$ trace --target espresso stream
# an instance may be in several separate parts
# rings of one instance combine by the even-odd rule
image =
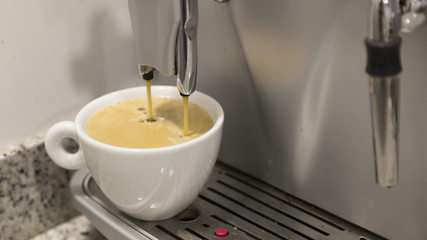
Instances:
[[[148,118],[150,120],[154,120],[153,117],[152,101],[151,92],[151,80],[146,80],[146,90],[147,96]]]
[[[145,80],[146,84],[147,101],[148,113],[148,121],[154,121],[153,114],[152,100],[151,93],[151,80]],[[184,130],[183,131],[184,136],[186,136],[189,134],[188,121],[188,106],[189,96],[182,96],[183,102],[183,116],[184,120],[183,127]]]
[[[208,131],[213,125],[213,121],[208,112],[200,106],[192,103],[188,103],[188,115],[187,134],[185,134],[184,125],[183,103],[180,99],[152,97],[153,116],[149,117],[148,106],[148,100],[145,98],[136,98],[119,101],[101,109],[92,115],[87,122],[86,127],[86,131],[89,136],[104,143],[120,147],[135,148],[155,148],[173,145],[191,140],[198,137]]]

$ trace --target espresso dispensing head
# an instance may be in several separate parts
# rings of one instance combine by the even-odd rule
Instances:
[[[369,30],[368,37],[365,42],[367,50],[368,61],[367,62],[366,71],[369,75],[371,108],[371,112],[375,162],[377,183],[381,186],[386,187],[391,187],[398,183],[398,156],[399,132],[400,73],[402,69],[400,61],[400,51],[401,39],[399,35],[401,30],[407,32],[412,31],[424,21],[426,13],[427,0],[370,0],[369,25]]]
[[[198,15],[198,4],[197,0],[129,0],[129,7],[134,38],[137,61],[140,75],[145,79],[151,79],[154,70],[157,70],[165,76],[177,76],[177,87],[181,95],[189,96],[195,91],[197,75],[197,37]]]

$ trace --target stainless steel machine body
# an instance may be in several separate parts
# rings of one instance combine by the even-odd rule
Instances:
[[[427,169],[427,109],[424,105],[427,100],[427,69],[424,63],[427,56],[427,25],[410,34],[400,34],[403,41],[401,52],[403,70],[400,77],[399,183],[391,189],[382,188],[375,183],[374,151],[372,137],[369,80],[365,72],[366,56],[364,41],[368,34],[369,1],[335,0],[233,0],[223,3],[211,0],[203,0],[198,2],[198,58],[197,89],[210,94],[222,104],[226,117],[220,156],[221,161],[277,187],[310,203],[389,239],[424,239],[427,234],[427,180],[424,173]],[[174,84],[173,79],[156,74],[152,84]]]

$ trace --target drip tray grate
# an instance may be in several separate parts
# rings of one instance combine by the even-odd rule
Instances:
[[[94,181],[87,169],[80,170],[74,175],[70,185],[73,197],[73,204],[80,212],[87,216],[94,226],[109,239],[158,239],[163,240],[224,239],[236,240],[243,239],[267,240],[272,239],[288,240],[292,239],[301,240],[343,240],[347,239],[362,240],[385,239],[311,205],[269,185],[221,163],[217,163],[208,182],[196,200],[185,210],[173,218],[156,222],[148,222],[137,220],[124,214],[114,206],[104,195]],[[228,235],[223,238],[215,236],[215,231],[223,227],[228,231]]]

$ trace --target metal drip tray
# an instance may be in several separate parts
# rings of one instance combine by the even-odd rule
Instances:
[[[223,239],[215,235],[216,229],[225,228],[229,234],[223,238],[232,240],[245,239],[267,240],[272,239],[293,239],[310,240],[319,239],[342,240],[349,239],[362,240],[385,239],[345,221],[301,200],[295,198],[288,194],[269,185],[223,164],[219,162],[215,167],[208,182],[196,200],[185,211],[173,218],[156,222],[149,222],[138,220],[126,215],[116,208],[104,195],[94,181],[87,169],[80,170],[74,175],[70,184],[74,206],[89,219],[94,226],[109,239],[157,239],[162,240],[175,239]]]

